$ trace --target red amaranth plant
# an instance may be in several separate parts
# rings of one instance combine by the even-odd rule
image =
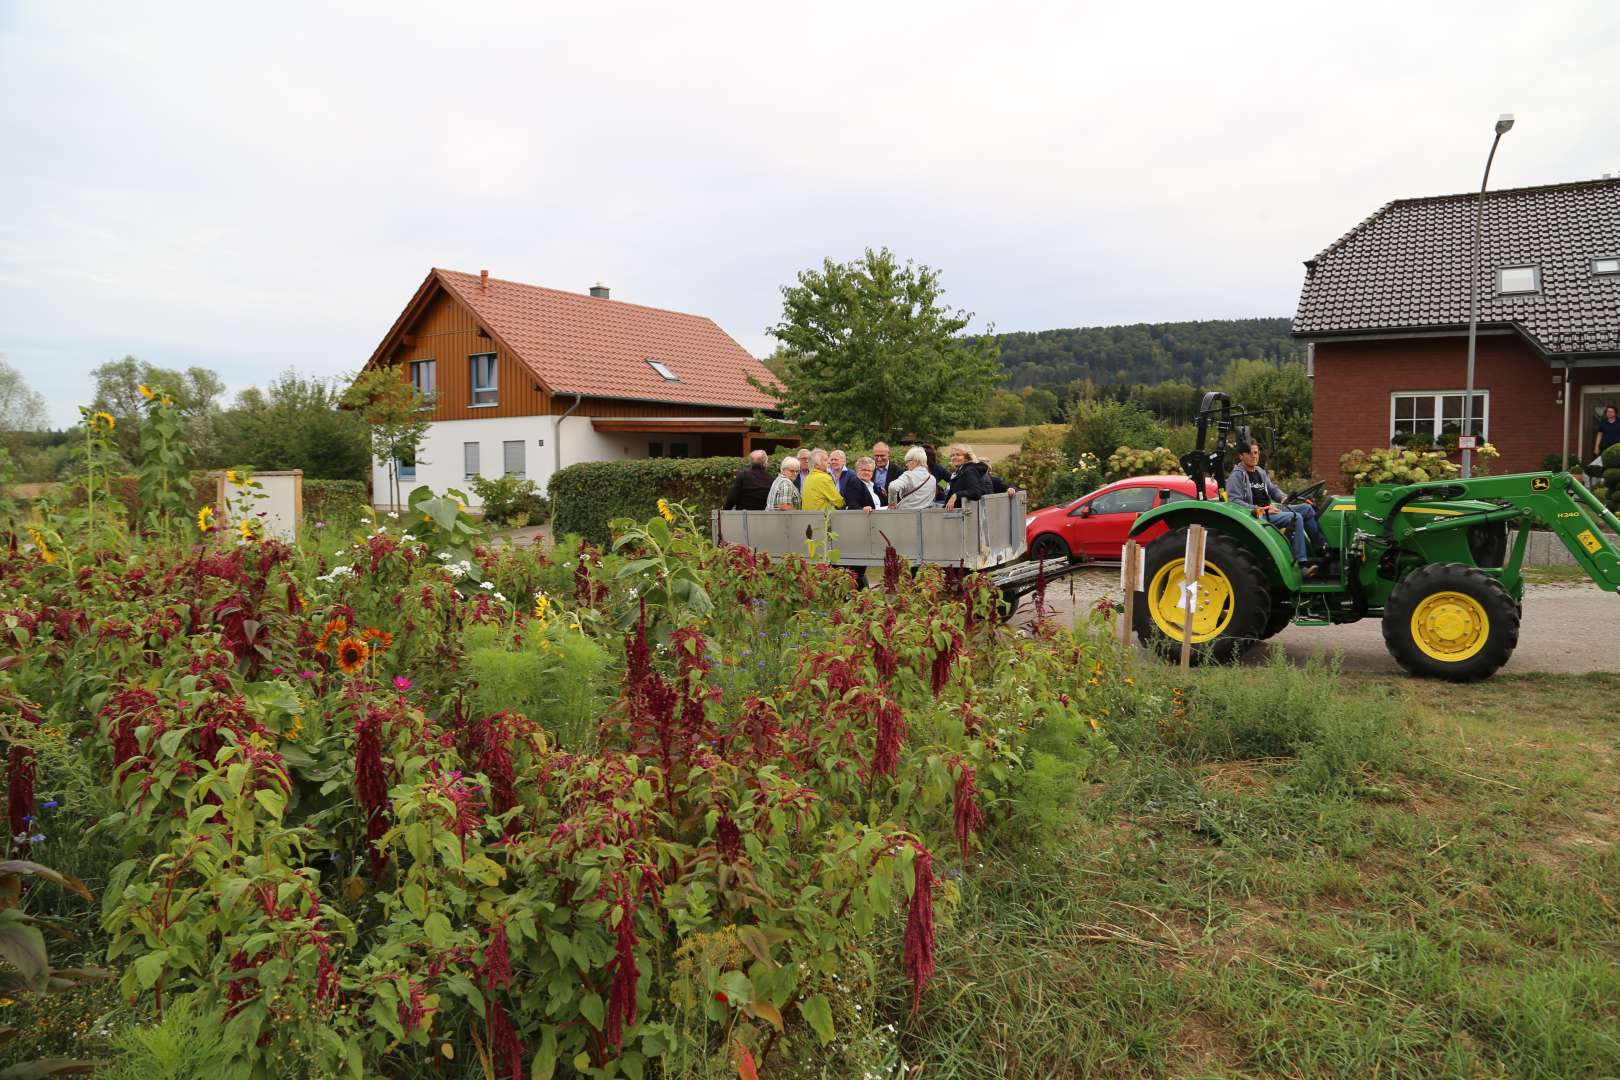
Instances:
[[[913,841],[915,852],[913,889],[909,904],[904,935],[903,961],[907,973],[913,984],[912,1014],[918,1011],[921,995],[928,980],[935,973],[935,932],[933,912],[933,856],[923,844]]]
[[[953,762],[957,772],[953,795],[954,807],[954,829],[964,862],[968,856],[972,834],[983,831],[984,816],[977,800],[976,770],[959,756]]]
[[[881,624],[882,634],[873,633],[873,662],[878,676],[885,684],[891,679],[898,667],[898,657],[893,644],[897,616],[894,610],[890,609]]]
[[[37,769],[33,751],[20,743],[14,743],[9,749],[7,763],[8,793],[8,822],[12,837],[24,837],[15,844],[20,848],[26,848],[35,811],[35,787],[37,776]]]
[[[904,738],[906,728],[903,711],[897,703],[873,692],[867,699],[876,721],[877,734],[871,769],[872,775],[894,777],[897,773],[900,748]]]
[[[513,972],[511,968],[507,934],[504,921],[491,928],[484,950],[484,959],[477,971],[479,982],[485,990],[508,989],[513,985]]]
[[[145,688],[134,687],[114,692],[101,710],[100,718],[113,745],[113,764],[116,768],[141,755],[141,751],[135,735],[135,730],[146,721],[147,716],[157,708],[158,700],[155,694]]]
[[[883,570],[884,591],[891,594],[897,591],[900,582],[903,565],[898,553],[892,544],[888,543],[885,535],[885,548]]]
[[[931,688],[936,695],[943,690],[949,680],[953,664],[960,652],[963,642],[960,634],[954,628],[945,630],[948,640],[946,646],[936,652],[933,660],[931,674]]]
[[[509,1080],[523,1080],[525,1072],[523,1067],[524,1055],[523,1046],[509,1017],[499,1002],[492,997],[488,1001],[487,1015],[490,1043],[490,1055],[496,1076]]]
[[[742,856],[742,838],[739,828],[731,816],[729,806],[721,805],[715,827],[715,844],[717,853],[722,861],[729,864],[737,861]]]
[[[366,820],[367,852],[373,876],[380,877],[387,868],[389,857],[387,852],[377,846],[377,841],[388,831],[391,808],[388,795],[388,785],[382,758],[381,730],[386,716],[376,709],[367,708],[356,726],[358,735],[355,760],[357,800]]]
[[[626,897],[620,901],[621,916],[617,930],[613,975],[603,1032],[608,1043],[616,1050],[621,1046],[623,1026],[636,1024],[637,1012],[636,986],[640,973],[636,963],[635,949],[638,944],[633,925],[634,907]]]

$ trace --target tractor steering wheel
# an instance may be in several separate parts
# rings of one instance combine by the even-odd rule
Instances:
[[[1319,499],[1325,489],[1325,481],[1319,481],[1286,495],[1285,502],[1290,504],[1307,500],[1314,501]]]

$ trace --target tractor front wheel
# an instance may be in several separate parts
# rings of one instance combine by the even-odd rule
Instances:
[[[1509,659],[1517,645],[1520,624],[1519,605],[1499,581],[1474,567],[1459,563],[1433,563],[1415,570],[1395,586],[1386,605],[1382,625],[1387,648],[1400,665],[1413,675],[1465,682],[1486,679]]]
[[[1193,610],[1191,642],[1192,661],[1230,662],[1264,636],[1273,609],[1269,584],[1252,554],[1231,538],[1211,531],[1206,539],[1205,568]],[[1178,656],[1184,633],[1186,610],[1178,605],[1182,588],[1186,529],[1170,532],[1151,543],[1143,553],[1145,592],[1134,613],[1134,627],[1143,645],[1168,657]]]

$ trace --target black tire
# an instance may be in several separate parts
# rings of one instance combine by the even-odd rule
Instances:
[[[1295,613],[1291,605],[1281,604],[1274,604],[1262,634],[1263,639],[1268,640],[1278,634],[1292,622]]]
[[[1220,576],[1228,583],[1227,594],[1214,617],[1220,623],[1219,632],[1203,641],[1194,640],[1191,652],[1192,662],[1231,662],[1264,636],[1273,609],[1270,586],[1255,557],[1239,543],[1226,535],[1210,532],[1206,542],[1206,573]],[[1134,628],[1143,645],[1169,658],[1179,658],[1181,639],[1179,622],[1171,633],[1154,617],[1155,604],[1174,606],[1186,544],[1186,529],[1172,531],[1149,544],[1143,554],[1145,592],[1139,593],[1134,606]],[[1210,590],[1200,604],[1215,600],[1215,593]],[[1161,616],[1168,619],[1172,612],[1161,606]]]
[[[1043,561],[1060,557],[1072,561],[1072,553],[1062,538],[1056,534],[1046,533],[1037,536],[1029,548],[1028,557],[1034,561]]]
[[[1461,682],[1477,681],[1489,677],[1509,660],[1518,642],[1520,623],[1519,605],[1498,580],[1474,567],[1459,563],[1434,563],[1418,568],[1396,585],[1385,608],[1382,623],[1387,650],[1412,675]],[[1419,642],[1414,623],[1427,625],[1428,641]]]
[[[1009,622],[1016,614],[1020,605],[1022,594],[1013,588],[1006,588],[1001,590],[998,597],[997,610],[998,619],[1003,622]]]

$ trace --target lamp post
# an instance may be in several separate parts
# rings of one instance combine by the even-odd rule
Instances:
[[[1502,114],[1495,126],[1495,135],[1486,165],[1476,209],[1476,219],[1473,242],[1470,281],[1470,315],[1467,348],[1466,383],[1462,422],[1462,436],[1472,436],[1472,407],[1474,395],[1478,313],[1479,309],[1479,281],[1481,254],[1483,203],[1491,166],[1498,145],[1502,136],[1514,126],[1514,117],[1510,114]],[[1472,464],[1472,449],[1465,443],[1462,451],[1461,478],[1471,478]]]

